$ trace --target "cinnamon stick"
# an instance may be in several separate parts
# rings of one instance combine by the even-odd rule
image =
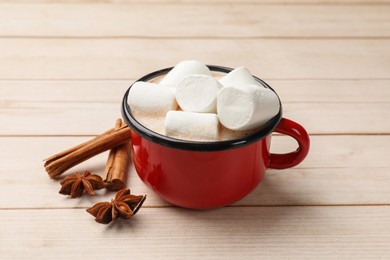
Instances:
[[[104,135],[110,134],[116,130],[113,128],[110,129],[101,134],[86,142],[82,143],[78,145],[63,151],[48,158],[44,159],[44,161],[53,161],[59,158],[71,153],[80,148],[88,144],[90,144],[94,142],[99,138],[100,138]]]
[[[125,186],[127,178],[128,168],[130,156],[130,150],[131,144],[129,139],[124,143],[112,149],[109,154],[104,172],[103,179],[107,184],[106,189],[113,191],[117,191],[121,189]],[[118,119],[116,122],[115,129],[118,129],[124,125],[121,119]]]
[[[45,162],[44,166],[47,172],[51,178],[55,178],[67,170],[76,165],[102,152],[106,151],[124,143],[130,139],[130,130],[125,124],[117,129],[111,129],[92,139],[88,141],[76,146],[54,155],[44,160]]]

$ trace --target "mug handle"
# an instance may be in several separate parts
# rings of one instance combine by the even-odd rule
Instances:
[[[269,168],[276,169],[284,169],[296,166],[297,165],[304,160],[308,153],[310,145],[310,140],[308,134],[304,128],[299,124],[291,120],[284,118],[282,118],[280,122],[274,131],[280,133],[290,136],[297,141],[299,146],[296,151],[288,153],[282,154],[278,154],[270,153],[270,161]]]

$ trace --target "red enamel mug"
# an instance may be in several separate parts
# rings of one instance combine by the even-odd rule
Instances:
[[[214,142],[199,142],[180,140],[156,133],[140,124],[133,116],[127,100],[130,87],[124,95],[122,106],[122,114],[125,121],[132,130],[132,148],[134,164],[137,172],[142,181],[163,199],[175,205],[187,208],[198,209],[208,209],[222,207],[233,203],[243,198],[256,188],[263,178],[267,168],[282,169],[293,167],[300,163],[308,154],[310,143],[309,136],[303,127],[297,123],[282,117],[282,107],[280,103],[280,112],[274,117],[259,131],[240,139]],[[296,151],[284,154],[275,154],[270,152],[271,135],[274,131],[290,136],[296,140],[299,146]],[[173,68],[166,68],[146,75],[137,81],[150,81],[168,72]],[[212,72],[227,73],[233,69],[226,67],[207,65]],[[270,86],[260,79],[255,79],[264,86],[274,91]]]

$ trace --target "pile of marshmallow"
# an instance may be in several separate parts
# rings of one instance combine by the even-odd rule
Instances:
[[[153,116],[165,116],[165,135],[181,139],[191,138],[197,140],[218,141],[219,133],[219,123],[229,130],[248,130],[260,127],[277,114],[280,108],[279,99],[273,91],[262,86],[244,66],[235,69],[218,80],[211,76],[211,72],[207,66],[198,61],[189,60],[178,63],[158,84],[147,82],[135,82],[129,91],[128,102],[130,108]]]

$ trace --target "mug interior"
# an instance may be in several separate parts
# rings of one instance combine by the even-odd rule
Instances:
[[[127,90],[124,95],[122,103],[122,114],[123,118],[129,127],[140,136],[159,144],[166,146],[183,150],[196,151],[217,151],[241,147],[250,144],[271,134],[278,124],[282,117],[282,105],[279,97],[275,91],[264,81],[254,76],[255,79],[266,88],[272,90],[278,97],[280,108],[278,114],[271,118],[260,130],[241,138],[229,140],[208,142],[190,141],[169,137],[155,132],[141,124],[133,115],[128,104],[128,94],[133,84],[138,81],[150,81],[169,72],[173,67],[162,69],[148,74],[135,81]],[[231,68],[213,65],[206,65],[213,72],[228,73],[234,69]]]

